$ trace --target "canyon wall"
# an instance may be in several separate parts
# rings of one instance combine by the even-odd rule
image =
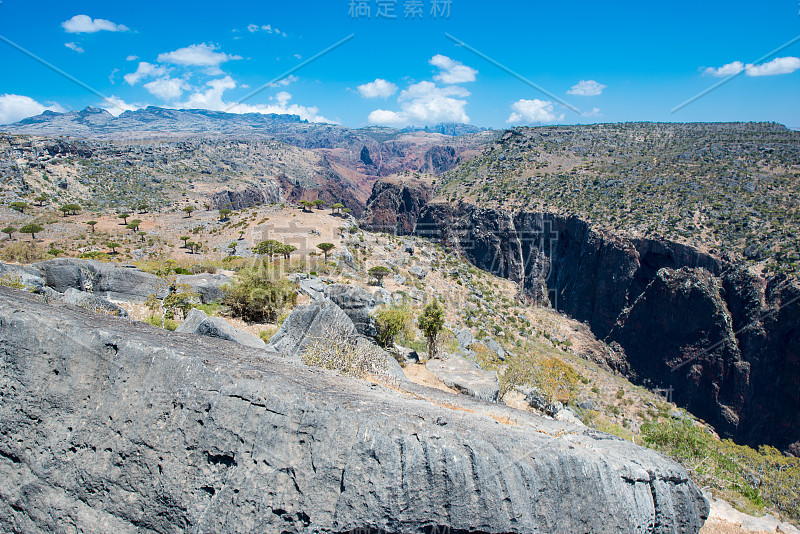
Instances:
[[[406,213],[384,216],[377,198],[398,197],[404,193],[400,186],[377,186],[366,212],[375,220],[397,220],[396,231],[434,239],[459,252],[478,267],[519,283],[522,291],[534,301],[552,307],[590,326],[594,334],[620,350],[622,357],[608,361],[637,383],[671,390],[674,401],[713,425],[722,435],[750,445],[769,444],[796,455],[800,452],[800,290],[796,282],[780,276],[765,280],[742,267],[668,240],[626,238],[597,231],[578,218],[542,213],[508,213],[467,204],[430,203]]]

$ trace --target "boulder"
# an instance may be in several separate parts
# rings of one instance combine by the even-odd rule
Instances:
[[[424,279],[427,275],[427,271],[421,267],[416,265],[414,266],[413,266],[408,269],[409,273],[420,279]]]
[[[456,334],[456,338],[459,346],[460,351],[464,352],[468,351],[471,346],[475,341],[475,340],[471,332],[468,328],[463,328]]]
[[[341,249],[338,252],[334,254],[334,258],[337,258],[343,262],[352,269],[355,269],[354,257],[350,251],[346,246],[342,245]]]
[[[79,306],[97,313],[109,315],[124,318],[128,318],[129,316],[126,310],[115,304],[105,299],[98,297],[91,293],[80,291],[69,287],[61,296],[53,291],[54,295],[59,295],[60,299],[66,303]]]
[[[395,344],[394,347],[394,352],[405,362],[411,364],[419,363],[420,359],[419,354],[415,350],[411,348],[405,347]]]
[[[40,272],[36,269],[31,267],[20,265],[0,263],[0,277],[10,277],[18,279],[20,283],[35,291],[41,291],[45,284]]]
[[[496,354],[498,358],[504,362],[506,353],[502,346],[498,342],[493,339],[489,338],[485,338],[482,342],[486,347]]]
[[[0,288],[0,430],[0,531],[39,534],[72,530],[83,533],[252,532],[310,533],[375,532],[418,534],[425,532],[638,532],[695,534],[708,516],[708,503],[680,465],[633,443],[599,432],[411,384],[408,394],[301,365],[276,355],[211,338],[168,332],[142,324],[93,314],[58,303],[46,306],[27,293]],[[504,413],[514,424],[497,422]]]
[[[356,335],[357,331],[351,319],[335,304],[329,300],[313,301],[307,305],[296,307],[284,321],[279,329],[268,342],[268,348],[287,356],[298,358],[309,344],[324,337],[330,329],[342,330],[345,334]]]
[[[561,421],[580,426],[585,426],[584,424],[570,408],[565,407],[558,411],[554,416],[555,420]]]
[[[531,407],[552,417],[555,417],[563,408],[563,404],[558,401],[549,402],[546,397],[538,388],[534,387],[526,394],[525,399],[526,403]]]
[[[232,282],[232,278],[224,274],[214,274],[205,273],[193,275],[178,275],[176,282],[190,285],[193,291],[199,294],[202,303],[207,304],[221,301],[224,297],[222,286],[228,283]]]
[[[458,391],[485,401],[494,403],[498,402],[499,394],[499,381],[496,372],[483,370],[475,363],[456,356],[451,355],[443,359],[435,359],[427,361],[426,368],[447,386]]]
[[[161,298],[168,295],[168,284],[166,280],[132,267],[124,267],[92,260],[85,260],[70,258],[58,258],[31,265],[41,272],[46,285],[61,293],[70,288],[90,292],[102,297],[116,300],[142,302],[151,294],[156,294]]]
[[[325,287],[324,293],[326,298],[328,298],[344,311],[353,322],[359,334],[372,338],[377,335],[377,331],[375,319],[371,316],[378,304],[378,302],[375,297],[367,291],[359,287],[342,284],[333,284]]]
[[[181,333],[193,334],[216,338],[231,341],[246,346],[259,349],[266,349],[266,344],[260,339],[250,334],[236,329],[223,319],[218,317],[210,317],[200,309],[192,308],[184,321],[175,331]]]
[[[324,298],[325,285],[322,281],[315,277],[311,278],[300,279],[298,283],[298,288],[299,292],[308,296],[313,300],[320,300]]]

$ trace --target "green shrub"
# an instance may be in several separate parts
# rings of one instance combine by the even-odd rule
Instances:
[[[296,295],[287,279],[281,277],[277,270],[266,261],[258,261],[252,266],[240,270],[232,283],[223,286],[224,296],[223,303],[230,307],[233,314],[246,320],[256,322],[265,321],[274,322],[286,307],[296,303]]]
[[[800,459],[785,456],[770,446],[761,446],[758,450],[737,444],[729,440],[718,440],[704,429],[694,425],[691,420],[676,421],[671,420],[664,422],[650,422],[642,425],[641,432],[645,445],[671,457],[686,467],[697,484],[711,486],[725,498],[748,513],[761,512],[766,508],[778,511],[794,522],[800,521]]]
[[[376,339],[381,347],[392,347],[396,339],[409,340],[413,334],[413,312],[407,304],[403,303],[392,303],[394,304],[381,306],[374,314],[378,333]]]

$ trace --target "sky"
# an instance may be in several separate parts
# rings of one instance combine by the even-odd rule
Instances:
[[[50,110],[64,112],[97,105],[114,114],[151,105],[170,108],[198,108],[236,112],[292,113],[310,121],[339,123],[352,128],[373,125],[401,127],[456,122],[494,128],[528,125],[640,121],[774,121],[800,129],[800,38],[800,0],[737,1],[607,2],[565,2],[452,0],[348,0],[188,2],[182,0],[125,2],[0,0],[0,125]]]

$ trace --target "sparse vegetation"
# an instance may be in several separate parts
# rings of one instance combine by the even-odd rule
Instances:
[[[312,341],[301,358],[304,363],[334,371],[344,375],[362,379],[371,376],[377,378],[388,378],[386,359],[382,350],[369,343],[359,342],[354,338],[349,337],[340,330],[329,330],[319,339]]]
[[[417,319],[417,327],[421,330],[427,341],[428,357],[434,360],[438,355],[437,351],[438,349],[437,343],[439,335],[443,329],[444,325],[444,310],[437,300],[433,300],[429,304],[425,306],[422,312]]]
[[[378,308],[374,314],[377,330],[377,334],[376,338],[380,346],[387,348],[392,348],[396,339],[409,339],[412,335],[414,323],[412,309],[405,303],[395,303],[388,305],[384,305]]]
[[[228,306],[234,315],[249,321],[265,321],[274,322],[285,308],[296,303],[296,296],[288,280],[280,276],[277,270],[267,262],[262,260],[249,267],[243,269],[239,271],[233,283],[224,286],[225,296],[222,302]]]
[[[738,445],[729,440],[718,440],[705,429],[698,426],[690,420],[646,423],[642,428],[642,437],[646,445],[676,460],[686,467],[699,485],[708,485],[725,498],[752,514],[761,513],[769,509],[777,510],[786,517],[796,522],[800,520],[800,459],[785,456],[772,447],[763,446],[756,450],[746,446]]]

